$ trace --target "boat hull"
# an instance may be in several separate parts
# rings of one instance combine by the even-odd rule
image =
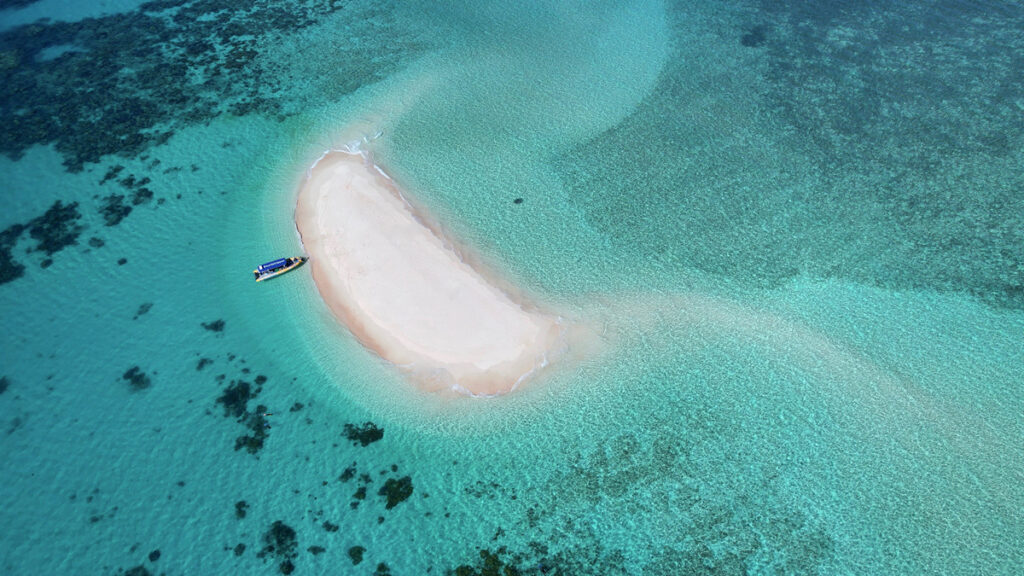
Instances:
[[[289,260],[291,260],[291,264],[269,271],[262,272],[258,269],[253,270],[256,282],[260,282],[275,278],[287,273],[303,265],[308,259],[307,257],[294,257]]]

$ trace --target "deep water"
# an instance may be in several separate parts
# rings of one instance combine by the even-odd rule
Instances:
[[[0,491],[0,572],[7,574],[393,574],[1020,574],[1024,570],[1024,180],[1024,7],[1003,2],[637,2],[436,2],[159,0],[98,2],[0,1]],[[455,237],[535,299],[603,327],[603,350],[505,398],[446,400],[417,391],[334,322],[305,268],[266,283],[251,282],[254,265],[303,251],[291,216],[303,171],[324,151],[356,142]]]

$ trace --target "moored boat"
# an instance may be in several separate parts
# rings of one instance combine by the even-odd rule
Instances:
[[[298,257],[282,258],[259,265],[253,272],[255,279],[258,282],[279,276],[288,272],[302,265],[307,259],[307,257]]]

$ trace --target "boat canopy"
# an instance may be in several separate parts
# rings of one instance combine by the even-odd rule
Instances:
[[[261,265],[258,267],[258,271],[263,272],[283,267],[287,265],[287,258],[281,258]]]

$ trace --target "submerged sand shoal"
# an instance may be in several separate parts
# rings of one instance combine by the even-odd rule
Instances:
[[[299,192],[295,221],[310,260],[316,287],[332,311],[364,345],[406,372],[416,383],[431,390],[453,390],[478,396],[506,393],[547,365],[562,345],[562,325],[558,316],[540,311],[512,296],[459,255],[452,242],[410,205],[392,182],[362,155],[330,151],[313,166]]]

